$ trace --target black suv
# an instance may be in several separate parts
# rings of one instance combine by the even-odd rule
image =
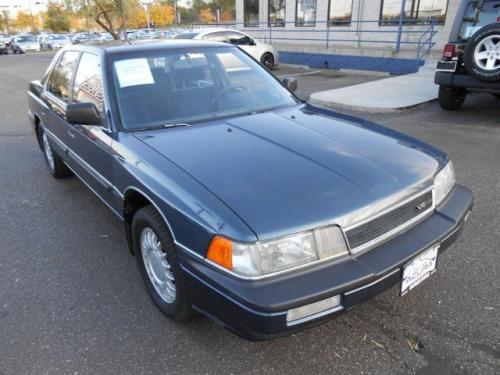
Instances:
[[[438,62],[435,77],[435,83],[439,85],[439,105],[446,110],[458,110],[462,105],[469,91],[482,91],[491,93],[500,99],[500,0],[484,0],[480,1],[465,2],[461,4],[450,35],[450,42],[445,45],[442,60]]]

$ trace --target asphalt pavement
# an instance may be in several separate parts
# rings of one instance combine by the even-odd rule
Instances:
[[[121,222],[77,179],[55,180],[48,173],[26,115],[28,81],[41,77],[52,57],[49,53],[0,56],[0,231],[0,374],[127,374],[194,373],[379,374],[495,374],[500,372],[500,203],[498,189],[500,185],[500,102],[491,95],[475,94],[468,98],[461,113],[443,112],[435,102],[404,112],[363,116],[422,139],[445,150],[454,161],[458,180],[473,190],[476,199],[473,213],[459,241],[440,257],[437,272],[406,296],[400,298],[395,287],[370,302],[321,326],[279,340],[255,343],[242,340],[205,318],[198,317],[188,324],[174,323],[163,316],[151,302],[142,283],[135,260],[128,252]],[[299,84],[305,83],[301,95],[307,97],[314,88],[309,79],[322,79],[300,75]],[[358,83],[361,75],[343,73],[342,80]],[[274,71],[278,75],[288,73],[286,69]]]

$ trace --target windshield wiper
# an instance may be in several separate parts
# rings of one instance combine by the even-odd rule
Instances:
[[[190,124],[184,123],[171,123],[169,124],[165,124],[154,126],[138,128],[133,128],[129,130],[134,131],[146,131],[163,129],[168,128],[174,128],[178,127],[191,126]]]
[[[178,127],[191,126],[190,124],[186,123],[172,123],[170,124],[165,124],[158,127],[161,128],[171,128]]]

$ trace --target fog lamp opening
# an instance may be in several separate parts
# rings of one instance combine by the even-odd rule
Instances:
[[[297,324],[323,316],[343,309],[343,305],[342,307],[341,302],[340,294],[311,304],[310,304],[295,308],[287,311],[287,315],[286,318],[288,326]]]

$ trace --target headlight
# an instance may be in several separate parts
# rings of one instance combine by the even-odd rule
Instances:
[[[441,169],[436,175],[434,179],[435,201],[436,205],[439,205],[448,195],[456,183],[453,165],[451,161],[449,161],[446,166]]]
[[[248,277],[257,277],[271,274],[307,264],[313,262],[347,254],[347,246],[340,228],[336,226],[330,226],[273,240],[250,243],[239,243],[220,236],[214,237],[210,244],[207,254],[207,259],[241,276]]]

